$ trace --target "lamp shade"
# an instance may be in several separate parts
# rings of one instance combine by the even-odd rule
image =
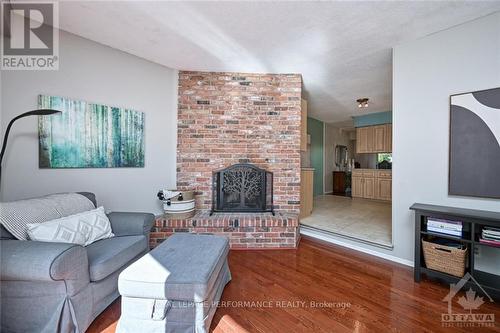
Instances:
[[[0,185],[1,183],[1,165],[4,155],[7,144],[9,133],[13,123],[17,120],[28,116],[37,116],[35,115],[43,116],[61,113],[61,111],[50,109],[36,109],[38,110],[34,110],[26,112],[15,117],[10,121],[6,129],[2,145],[2,148],[0,152]]]
[[[55,114],[60,113],[61,113],[61,111],[50,109],[39,109],[31,111],[30,111],[23,114],[20,116],[25,116],[38,115],[42,116]]]

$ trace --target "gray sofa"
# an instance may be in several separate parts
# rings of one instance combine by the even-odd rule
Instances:
[[[0,270],[1,318],[0,332],[85,332],[94,319],[111,303],[118,297],[118,276],[121,271],[149,250],[149,233],[154,220],[154,215],[146,213],[133,213],[113,212],[108,215],[115,237],[98,241],[86,247],[72,244],[17,240],[1,225],[0,253],[1,257]],[[91,193],[79,193],[86,196],[96,205],[95,195]]]

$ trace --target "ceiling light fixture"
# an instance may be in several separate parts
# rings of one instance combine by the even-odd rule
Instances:
[[[367,108],[368,106],[368,104],[369,98],[360,98],[355,101],[358,103],[358,108]]]

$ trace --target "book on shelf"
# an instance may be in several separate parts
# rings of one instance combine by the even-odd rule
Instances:
[[[427,218],[427,231],[429,232],[436,233],[458,237],[462,237],[463,226],[461,222],[434,218]]]
[[[488,234],[482,234],[482,238],[493,240],[497,240],[500,241],[500,237],[487,235]]]
[[[494,232],[499,232],[500,234],[500,228],[492,227],[488,226],[484,226],[483,229],[486,230]]]
[[[440,219],[432,218],[428,218],[427,221],[427,228],[433,228],[434,230],[439,229],[445,230],[449,231],[462,232],[463,228],[463,226],[462,222]]]
[[[500,232],[495,232],[483,229],[482,232],[483,235],[488,235],[494,237],[499,237],[500,239]]]
[[[427,227],[427,231],[429,232],[443,234],[460,237],[462,237],[462,231],[455,230],[451,230],[440,228],[436,228],[428,225]]]
[[[486,226],[484,226],[481,233],[482,239],[489,241],[496,242],[500,242],[500,229],[498,228]]]
[[[481,243],[489,245],[496,247],[500,247],[500,241],[485,239],[481,238],[479,239],[480,243]]]

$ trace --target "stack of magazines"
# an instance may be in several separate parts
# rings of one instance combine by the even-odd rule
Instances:
[[[462,237],[463,226],[462,222],[433,218],[429,217],[427,220],[427,232],[439,233],[453,236]]]
[[[500,228],[485,226],[482,230],[482,238],[480,238],[480,242],[483,243],[497,247],[500,247]]]

